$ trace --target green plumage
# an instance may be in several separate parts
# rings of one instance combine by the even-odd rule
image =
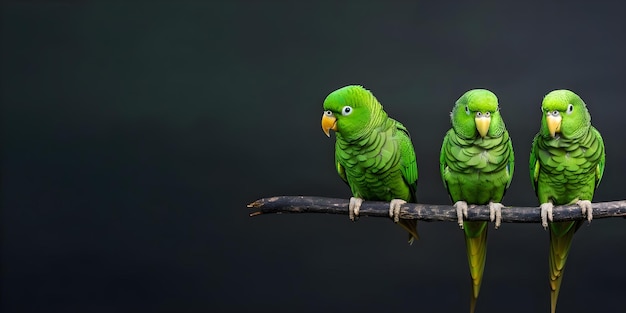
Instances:
[[[559,205],[575,204],[580,200],[592,200],[594,192],[600,181],[604,170],[605,158],[604,145],[601,135],[591,124],[591,118],[584,102],[579,96],[568,90],[555,90],[546,95],[542,103],[542,118],[541,129],[534,139],[529,162],[531,180],[538,199],[542,205],[548,203]],[[574,234],[584,221],[558,222],[549,224],[550,241],[549,262],[549,280],[551,292],[551,312],[555,312],[559,292],[566,261]],[[551,119],[554,126],[550,129]]]
[[[336,135],[335,156],[337,172],[342,179],[349,185],[354,197],[366,200],[389,201],[393,199],[399,199],[409,202],[416,202],[415,194],[418,175],[416,158],[408,130],[399,122],[387,116],[382,106],[371,92],[360,86],[346,86],[335,91],[328,95],[324,102],[325,115],[330,118],[336,119]],[[415,220],[402,220],[398,223],[409,232],[409,243],[418,238]]]
[[[475,89],[467,92],[457,101],[451,114],[452,129],[447,132],[442,145],[440,157],[440,169],[443,182],[453,202],[464,201],[468,204],[482,205],[501,202],[506,190],[509,186],[512,178],[514,167],[514,156],[511,141],[499,111],[497,98],[492,92],[482,89]],[[477,299],[482,281],[486,257],[487,241],[487,222],[463,222],[472,286],[470,312],[474,312]],[[484,136],[478,131],[481,118],[488,118],[487,128],[483,128]]]

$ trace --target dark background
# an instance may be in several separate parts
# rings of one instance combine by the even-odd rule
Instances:
[[[193,1],[109,2],[5,1],[2,5],[2,235],[1,312],[464,312],[469,304],[469,277],[462,233],[454,223],[419,223],[421,241],[408,247],[403,230],[386,219],[364,218],[352,224],[345,215],[278,215],[249,218],[246,203],[274,195],[312,195],[348,198],[349,190],[338,177],[333,166],[334,139],[326,139],[320,128],[323,98],[331,91],[348,84],[362,84],[373,91],[391,116],[403,122],[412,133],[419,166],[418,198],[421,203],[450,204],[438,173],[439,151],[454,101],[468,89],[482,87],[496,92],[515,148],[517,171],[503,203],[520,206],[538,205],[530,184],[527,164],[532,139],[539,127],[541,98],[552,89],[569,88],[584,98],[607,147],[607,168],[595,201],[623,200],[626,148],[623,138],[626,40],[626,11],[620,1],[539,1],[456,3],[450,1],[388,2],[345,1],[327,2]],[[537,224],[507,224],[490,235],[488,260],[477,311],[481,312],[547,312],[549,305],[547,274],[548,234]],[[582,228],[575,237],[559,302],[560,312],[624,312],[626,287],[626,219],[602,219]]]

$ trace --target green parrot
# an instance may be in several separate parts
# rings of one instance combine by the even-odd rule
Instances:
[[[603,175],[605,163],[605,153],[603,140],[600,134],[591,124],[591,117],[582,99],[570,90],[554,90],[545,96],[542,103],[542,111],[541,128],[533,141],[529,164],[531,178],[535,192],[541,205],[542,224],[544,228],[549,226],[550,242],[549,265],[549,280],[551,292],[551,312],[555,313],[558,296],[566,262],[573,236],[584,221],[547,223],[552,221],[552,209],[554,205],[577,204],[590,223],[592,219],[591,199]]]
[[[330,138],[330,129],[336,132],[335,157],[336,169],[339,175],[350,187],[352,194],[349,206],[350,219],[354,221],[358,216],[361,203],[365,200],[390,202],[389,215],[409,233],[409,245],[418,238],[416,220],[398,219],[401,205],[408,202],[416,202],[416,186],[418,175],[415,152],[407,128],[399,122],[389,117],[379,102],[369,90],[357,85],[349,85],[334,91],[327,96],[323,104],[324,111],[321,122],[324,133]]]
[[[482,280],[486,258],[488,222],[463,222],[463,216],[467,217],[468,204],[489,206],[491,222],[495,220],[495,227],[499,228],[501,221],[501,210],[504,206],[500,203],[511,182],[514,170],[514,154],[511,140],[500,113],[496,95],[487,89],[474,89],[468,91],[457,100],[451,114],[452,127],[445,135],[440,154],[440,171],[443,182],[456,208],[459,226],[464,230],[472,287],[470,312],[474,312]]]

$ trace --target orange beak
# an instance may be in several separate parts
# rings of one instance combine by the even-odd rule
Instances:
[[[337,131],[337,121],[335,117],[331,115],[330,116],[325,114],[322,117],[321,124],[323,132],[325,133],[327,137],[330,137],[330,130]]]

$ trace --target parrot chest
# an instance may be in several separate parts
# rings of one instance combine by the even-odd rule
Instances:
[[[465,201],[475,204],[484,204],[490,201],[500,202],[510,179],[510,174],[508,166],[511,153],[506,141],[495,139],[489,142],[469,142],[461,140],[455,137],[451,137],[449,145],[443,147],[445,151],[445,162],[442,174],[451,197],[453,201]]]
[[[598,161],[588,158],[587,148],[576,143],[566,147],[560,146],[545,146],[541,148],[538,154],[538,160],[540,164],[540,169],[537,186],[539,194],[544,195],[547,199],[551,199],[556,204],[567,204],[582,199],[591,200],[595,187],[595,169]]]
[[[466,174],[473,176],[477,179],[483,175],[507,171],[507,167],[509,162],[509,158],[512,154],[507,136],[487,139],[473,139],[475,140],[462,139],[453,133],[449,133],[449,144],[444,147],[446,158],[446,165],[452,172]]]
[[[403,179],[399,164],[400,159],[398,145],[391,134],[386,132],[382,132],[375,135],[370,135],[370,138],[361,142],[353,143],[342,143],[338,142],[336,155],[338,163],[344,168],[347,181],[352,191],[353,195],[368,200],[373,200],[388,201],[395,198],[405,198],[409,197],[409,189]]]

